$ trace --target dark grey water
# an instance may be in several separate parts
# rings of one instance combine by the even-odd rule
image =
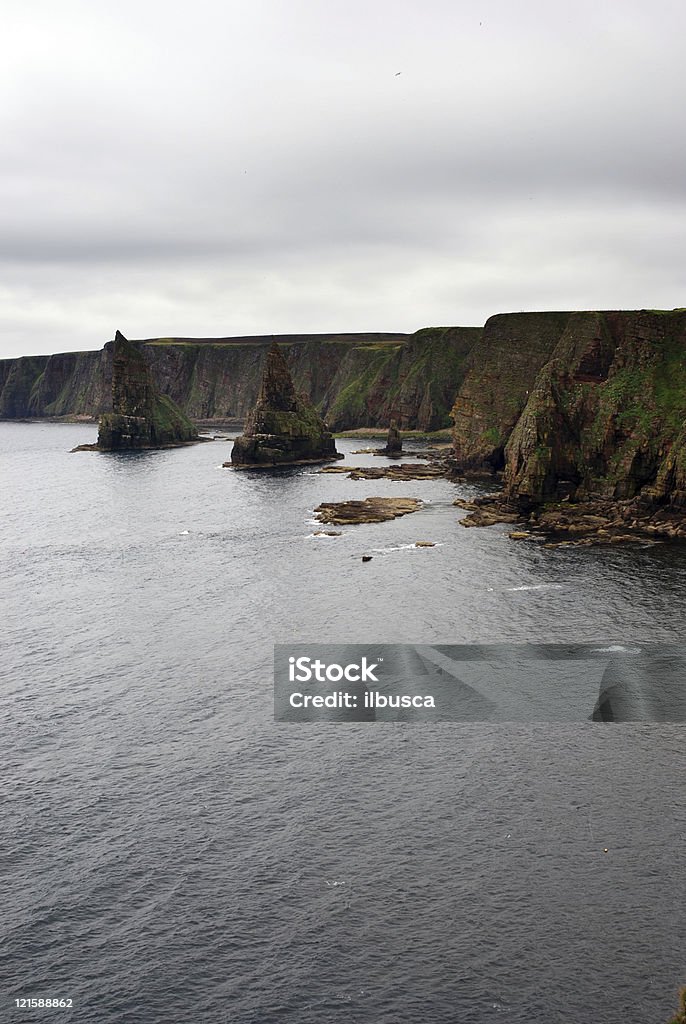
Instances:
[[[686,600],[686,554],[676,547],[547,551],[509,541],[503,528],[464,530],[450,501],[463,490],[446,482],[358,482],[299,470],[276,477],[221,470],[231,446],[218,442],[181,450],[133,455],[67,454],[72,445],[94,439],[93,427],[0,423],[2,490],[2,819],[0,863],[0,1012],[9,1020],[271,1024],[447,1022],[658,1024],[671,1014],[678,986],[686,983],[684,734],[681,726],[367,725],[276,725],[272,718],[272,654],[275,641],[454,643],[511,641],[682,640]],[[416,494],[431,501],[423,511],[391,523],[350,528],[338,539],[312,539],[308,513],[319,501],[373,494]],[[73,998],[73,1009],[15,1009],[15,998]],[[405,548],[420,538],[437,542],[436,548]]]

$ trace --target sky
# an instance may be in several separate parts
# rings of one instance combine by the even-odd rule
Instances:
[[[306,0],[4,0],[0,56],[0,356],[100,348],[118,329],[131,338],[365,331],[412,331],[428,325],[479,325],[496,312],[555,309],[686,307],[686,134],[683,130],[686,4],[672,0]]]

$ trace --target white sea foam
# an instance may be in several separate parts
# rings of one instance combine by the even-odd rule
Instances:
[[[593,653],[624,653],[636,655],[641,653],[640,648],[632,648],[617,644],[606,647],[593,649]]]
[[[371,549],[376,553],[391,553],[397,551],[414,549],[415,547],[414,543],[410,544],[399,545],[390,547]]]
[[[370,549],[376,553],[390,553],[405,550],[418,550],[423,549],[423,545],[418,546],[415,542],[408,544],[398,545],[390,547]],[[438,547],[443,546],[443,544],[438,542],[432,545]]]
[[[543,584],[527,585],[523,585],[506,588],[505,589],[512,592],[549,589],[563,589],[563,584],[547,583],[541,583]]]

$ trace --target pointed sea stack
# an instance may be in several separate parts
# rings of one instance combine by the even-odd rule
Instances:
[[[235,440],[231,455],[231,463],[224,464],[235,468],[272,468],[277,466],[328,461],[344,457],[336,451],[334,438],[310,401],[296,393],[289,369],[278,346],[274,341],[268,353],[260,392],[255,406],[246,421],[244,433]]]
[[[399,430],[398,431],[396,420],[392,419],[390,424],[386,446],[384,450],[384,453],[390,456],[396,456],[402,454],[402,442]]]
[[[139,347],[117,331],[113,342],[108,343],[112,348],[112,413],[105,413],[100,418],[97,448],[106,451],[153,448],[174,446],[199,440],[197,432],[192,423],[171,399],[157,392],[147,363]]]

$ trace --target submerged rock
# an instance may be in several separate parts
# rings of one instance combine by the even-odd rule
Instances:
[[[332,502],[323,503],[315,509],[315,516],[320,522],[338,525],[366,523],[377,523],[391,520],[416,511],[422,507],[422,501],[416,498],[397,498],[371,497],[363,500],[354,500],[336,503]]]
[[[309,400],[296,393],[288,366],[277,344],[273,343],[268,354],[258,399],[246,422],[244,433],[235,440],[231,455],[231,462],[224,464],[235,468],[271,468],[279,466],[326,461],[344,457],[337,452],[333,436]]]
[[[170,398],[159,393],[154,386],[148,365],[138,346],[117,331],[112,345],[112,412],[100,416],[97,450],[109,451],[165,447],[194,442],[200,439],[193,424]]]

